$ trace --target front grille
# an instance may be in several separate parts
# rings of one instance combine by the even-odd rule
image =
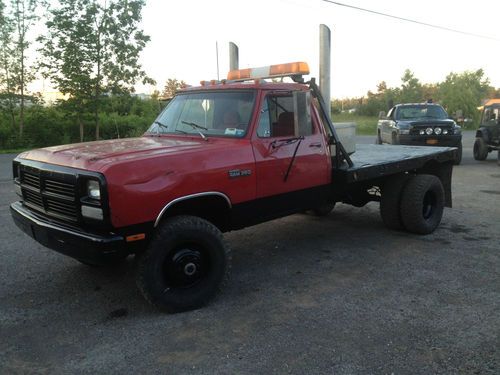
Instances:
[[[32,172],[24,171],[23,176],[23,183],[27,185],[35,188],[38,189],[40,188],[40,180],[39,175]]]
[[[76,175],[44,170],[34,167],[25,165],[21,165],[20,174],[20,184],[25,205],[30,208],[49,217],[65,221],[74,223],[79,221],[80,203],[77,199],[77,179]]]
[[[75,187],[73,184],[62,182],[51,180],[45,180],[45,184],[44,182],[45,188],[45,192],[56,194],[67,197],[73,199],[75,198]]]

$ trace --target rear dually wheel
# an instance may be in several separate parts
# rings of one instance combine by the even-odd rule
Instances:
[[[440,224],[444,209],[444,188],[439,178],[433,175],[427,175],[423,174],[411,177],[406,184],[403,190],[401,198],[401,210],[400,212],[402,221],[407,231],[419,234],[428,234],[433,232]]]

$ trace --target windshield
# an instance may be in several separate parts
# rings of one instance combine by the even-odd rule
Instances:
[[[417,105],[413,106],[403,106],[399,107],[397,115],[397,119],[400,120],[427,119],[447,119],[448,117],[447,113],[441,106],[437,105]]]
[[[254,104],[254,91],[245,91],[217,92],[213,91],[182,94],[176,96],[172,100],[146,132],[156,134],[197,134],[204,138],[210,136],[242,137],[245,135],[250,122]]]

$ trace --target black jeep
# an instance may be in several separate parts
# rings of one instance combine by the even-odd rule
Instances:
[[[490,152],[494,150],[498,150],[498,162],[500,165],[500,100],[499,102],[484,106],[479,127],[476,132],[476,138],[473,149],[473,155],[476,160],[485,160]]]
[[[411,104],[399,104],[390,109],[386,117],[383,111],[379,117],[377,128],[377,143],[399,144],[404,145],[439,146],[458,147],[455,164],[460,164],[462,157],[462,139],[461,128],[454,120],[449,117],[447,113],[441,105],[432,103],[415,103]]]

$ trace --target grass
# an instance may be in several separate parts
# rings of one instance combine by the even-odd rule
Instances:
[[[25,151],[29,150],[25,148],[21,148],[17,149],[0,149],[0,154],[18,154],[24,151]]]
[[[356,123],[356,135],[376,135],[377,124],[378,118],[374,116],[373,117],[369,116],[361,116],[356,114],[342,113],[340,114],[334,114],[332,117],[333,122],[351,122]]]

